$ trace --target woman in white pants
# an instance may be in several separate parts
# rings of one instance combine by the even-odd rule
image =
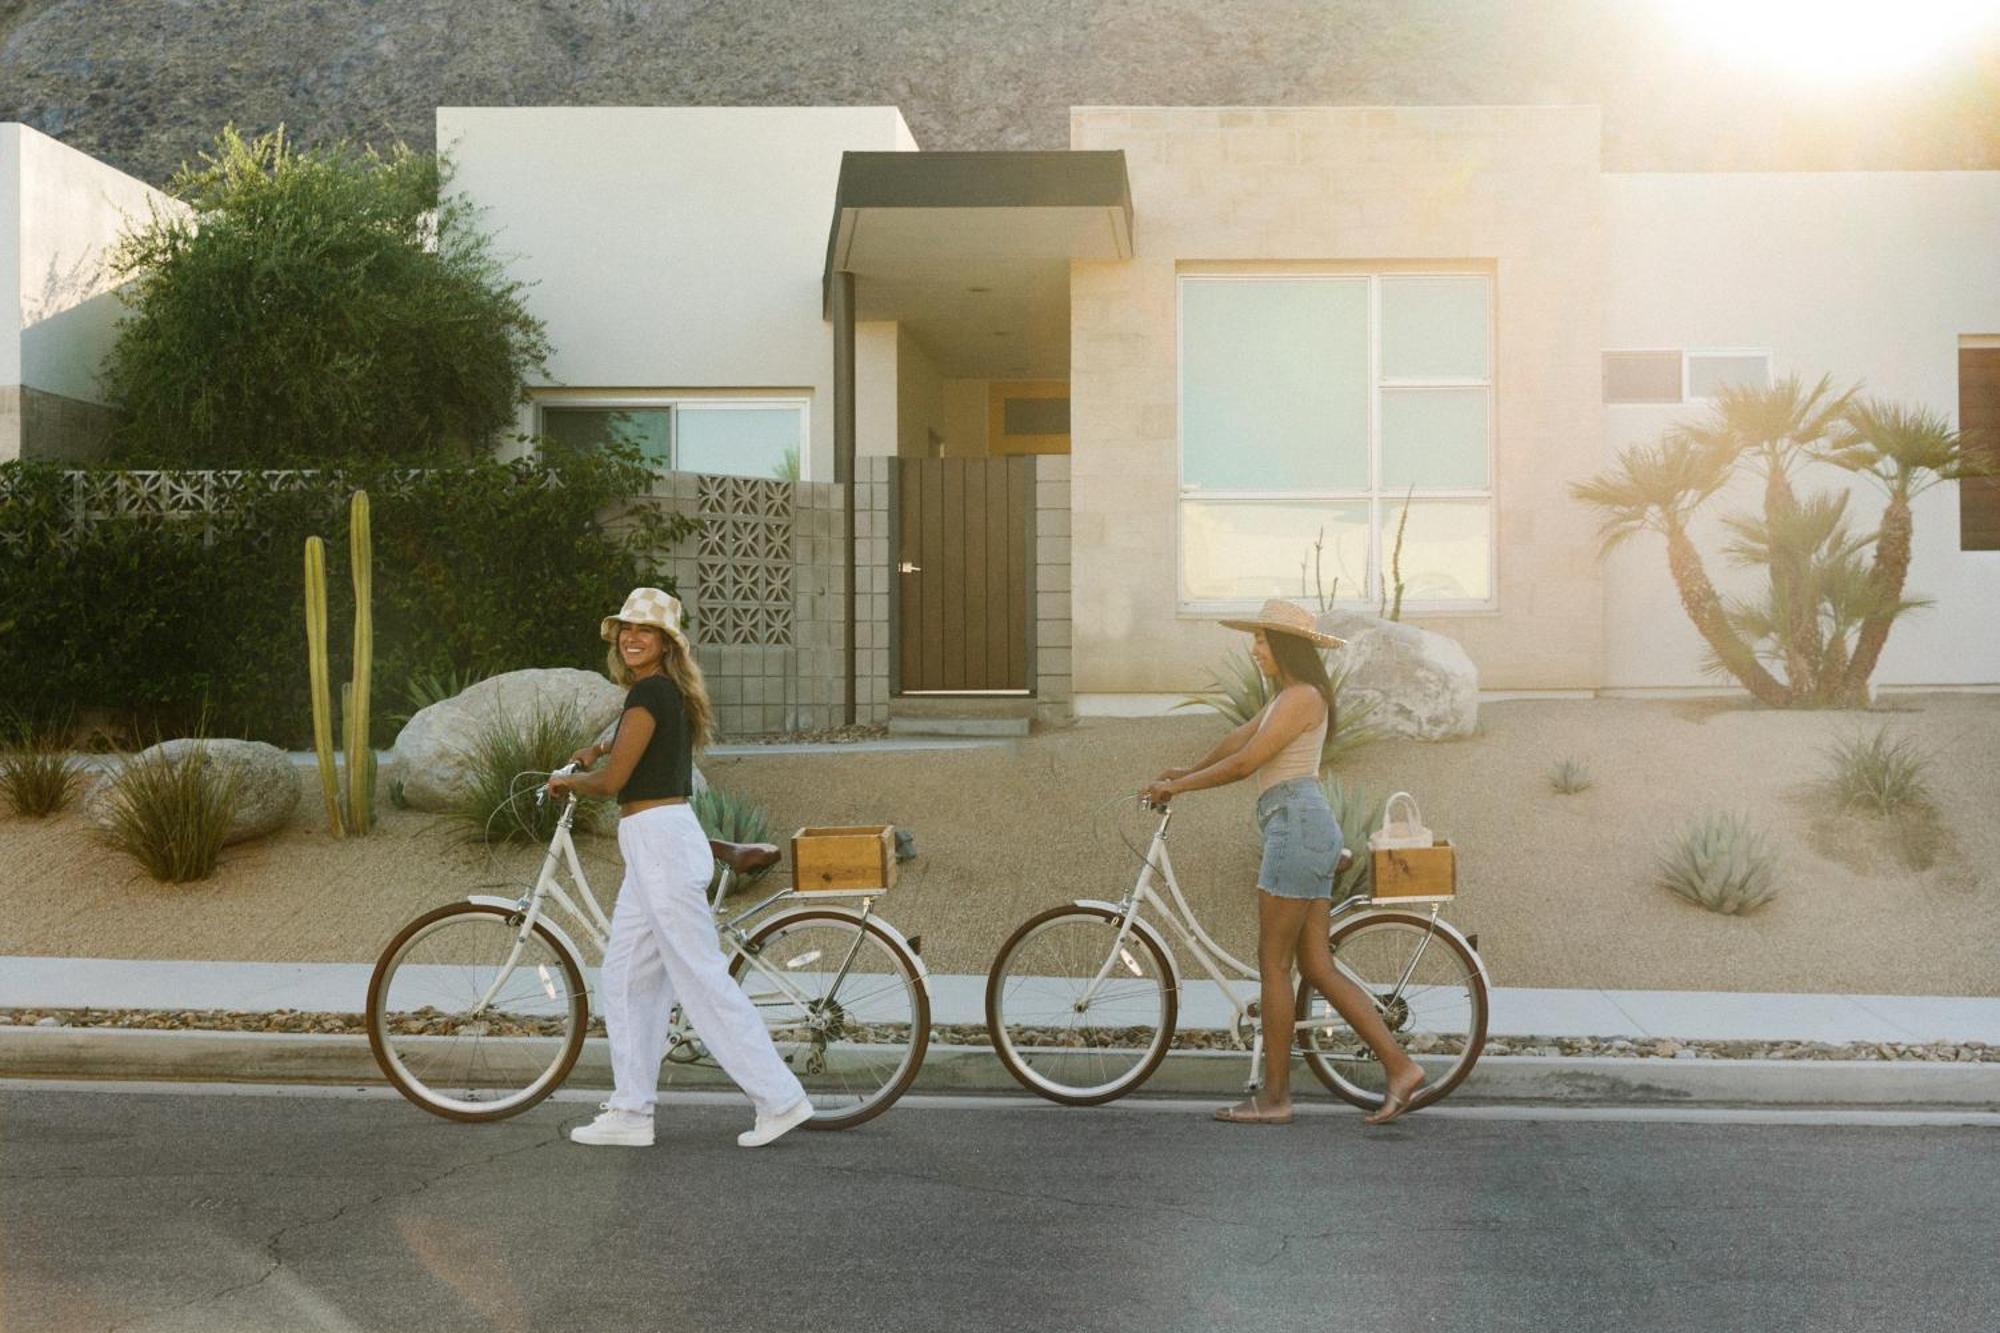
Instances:
[[[755,1126],[737,1137],[741,1147],[762,1147],[813,1116],[813,1108],[796,1076],[779,1056],[755,1007],[728,973],[706,895],[714,866],[707,838],[690,806],[692,758],[711,738],[714,712],[682,628],[679,600],[657,588],[638,588],[629,595],[619,613],[601,621],[601,635],[610,645],[606,670],[629,691],[612,743],[588,746],[572,758],[586,769],[608,754],[601,770],[551,777],[550,794],[616,795],[620,807],[619,844],[626,871],[614,909],[600,984],[613,1063],[614,1093],[596,1119],[571,1131],[571,1141],[588,1145],[649,1146],[654,1142],[654,1109],[669,1012],[678,1000],[701,1041],[756,1106]]]

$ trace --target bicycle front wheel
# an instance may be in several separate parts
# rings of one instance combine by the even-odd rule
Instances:
[[[586,1036],[587,996],[582,971],[573,956],[542,923],[524,933],[519,912],[485,904],[459,903],[441,907],[409,923],[384,950],[371,977],[366,1014],[369,1041],[377,1062],[391,1083],[417,1106],[445,1118],[469,1122],[500,1120],[530,1108],[559,1086],[575,1064]]]
[[[1066,905],[1041,913],[1023,924],[1003,945],[990,968],[986,996],[987,1031],[1002,1062],[1017,1081],[1040,1096],[1068,1105],[1100,1105],[1133,1090],[1152,1074],[1166,1054],[1177,1020],[1177,996],[1171,964],[1150,935],[1131,930],[1119,941],[1120,915],[1103,909]]]
[[[1476,958],[1454,932],[1434,926],[1428,918],[1404,911],[1366,914],[1336,926],[1329,936],[1334,962],[1364,989],[1398,1045],[1424,1068],[1427,1081],[1410,1102],[1412,1110],[1440,1101],[1465,1079],[1484,1046],[1488,1018],[1486,981]],[[1382,1104],[1386,1082],[1379,1059],[1317,991],[1302,982],[1298,993],[1299,1043],[1308,1067],[1333,1094],[1360,1108],[1374,1110]]]
[[[919,967],[895,936],[876,922],[835,909],[809,908],[777,916],[760,927],[731,962],[731,971],[765,1021],[778,1052],[801,1081],[816,1111],[806,1128],[842,1129],[863,1123],[889,1108],[913,1083],[929,1044],[930,998]]]

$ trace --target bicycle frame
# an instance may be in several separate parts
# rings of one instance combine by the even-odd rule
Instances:
[[[586,957],[559,919],[545,910],[552,904],[593,947],[601,964],[612,926],[589,886],[574,846],[572,828],[578,801],[573,793],[564,807],[533,887],[519,900],[477,894],[469,900],[511,909],[519,914],[515,945],[473,1012],[482,1011],[503,988],[536,924],[542,924],[581,964]],[[816,1006],[785,973],[764,962],[742,926],[775,903],[800,898],[793,888],[781,889],[717,925],[730,964],[738,958],[775,986],[785,999],[811,1014]],[[915,963],[920,983],[927,984],[927,972],[919,955],[892,925],[876,916],[873,921],[896,939]],[[834,976],[834,990],[845,980],[864,937],[859,932]],[[864,924],[872,919],[873,895],[863,895],[860,911],[836,909]],[[733,872],[725,865],[710,904],[716,908],[727,895]],[[688,1041],[683,1020],[670,1026],[668,1050],[675,1051]],[[573,888],[565,886],[558,871],[566,868]]]
[[[1167,835],[1173,812],[1164,809],[1135,884],[1118,903],[1095,903],[1120,914],[1119,931],[1103,963],[1080,999],[1086,1004],[1108,977],[1126,939],[1136,926],[1158,937],[1159,932],[1140,910],[1150,904],[1170,925],[1185,948],[1228,999],[1234,1011],[1233,1040],[1242,1049],[1244,1026],[1252,1027],[1252,1089],[1258,1085],[1263,1039],[1262,1024],[1251,1024],[1251,1004],[1238,996],[1234,983],[1261,983],[1259,970],[1230,954],[1205,931],[1180,889],[1167,847]],[[1441,926],[1438,903],[1431,904],[1428,932],[1387,998],[1375,998],[1379,1008],[1398,1001],[1429,944]],[[1368,895],[1357,893],[1333,906],[1331,920],[1379,909]],[[1369,985],[1335,956],[1334,967],[1365,994],[1374,995]],[[1328,1026],[1327,1016],[1296,1020],[1292,1030]],[[1174,987],[1180,988],[1181,979],[1173,950],[1163,950],[1175,967]],[[1163,883],[1168,896],[1163,898],[1153,885]]]

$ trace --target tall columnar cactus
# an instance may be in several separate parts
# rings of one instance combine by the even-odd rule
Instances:
[[[305,540],[305,610],[315,749],[329,826],[338,837],[344,833],[339,787],[332,740],[332,708],[327,648],[327,603],[325,573],[325,548],[322,539],[315,535]]]
[[[372,675],[372,535],[369,498],[365,490],[353,494],[350,510],[350,557],[355,600],[351,694],[343,700],[348,770],[348,826],[354,833],[365,834],[372,825],[374,774],[374,753],[369,734]]]
[[[355,596],[352,679],[341,686],[342,732],[347,764],[345,801],[333,747],[333,714],[327,646],[327,607],[324,542],[316,535],[305,539],[305,601],[315,747],[329,825],[336,837],[366,833],[372,825],[375,760],[369,734],[372,663],[372,555],[369,501],[365,491],[354,493],[350,516],[350,550]]]

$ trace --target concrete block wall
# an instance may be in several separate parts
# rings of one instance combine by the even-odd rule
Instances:
[[[1035,695],[1037,720],[1047,723],[1067,720],[1073,713],[1073,676],[1071,606],[1071,461],[1068,455],[1041,455],[1035,461],[1034,615],[1031,624],[1032,687]]]
[[[725,738],[825,729],[844,725],[846,714],[846,567],[843,538],[844,485],[815,482],[793,483],[785,521],[789,528],[789,618],[783,642],[741,642],[742,635],[718,635],[722,618],[712,603],[704,615],[705,586],[713,603],[714,581],[704,579],[704,566],[716,563],[713,555],[703,559],[699,534],[680,543],[661,561],[661,572],[673,579],[690,617],[694,644]],[[889,693],[889,458],[857,459],[856,532],[856,720],[863,724],[886,722]],[[704,516],[701,479],[692,473],[663,474],[645,501],[673,512]]]

